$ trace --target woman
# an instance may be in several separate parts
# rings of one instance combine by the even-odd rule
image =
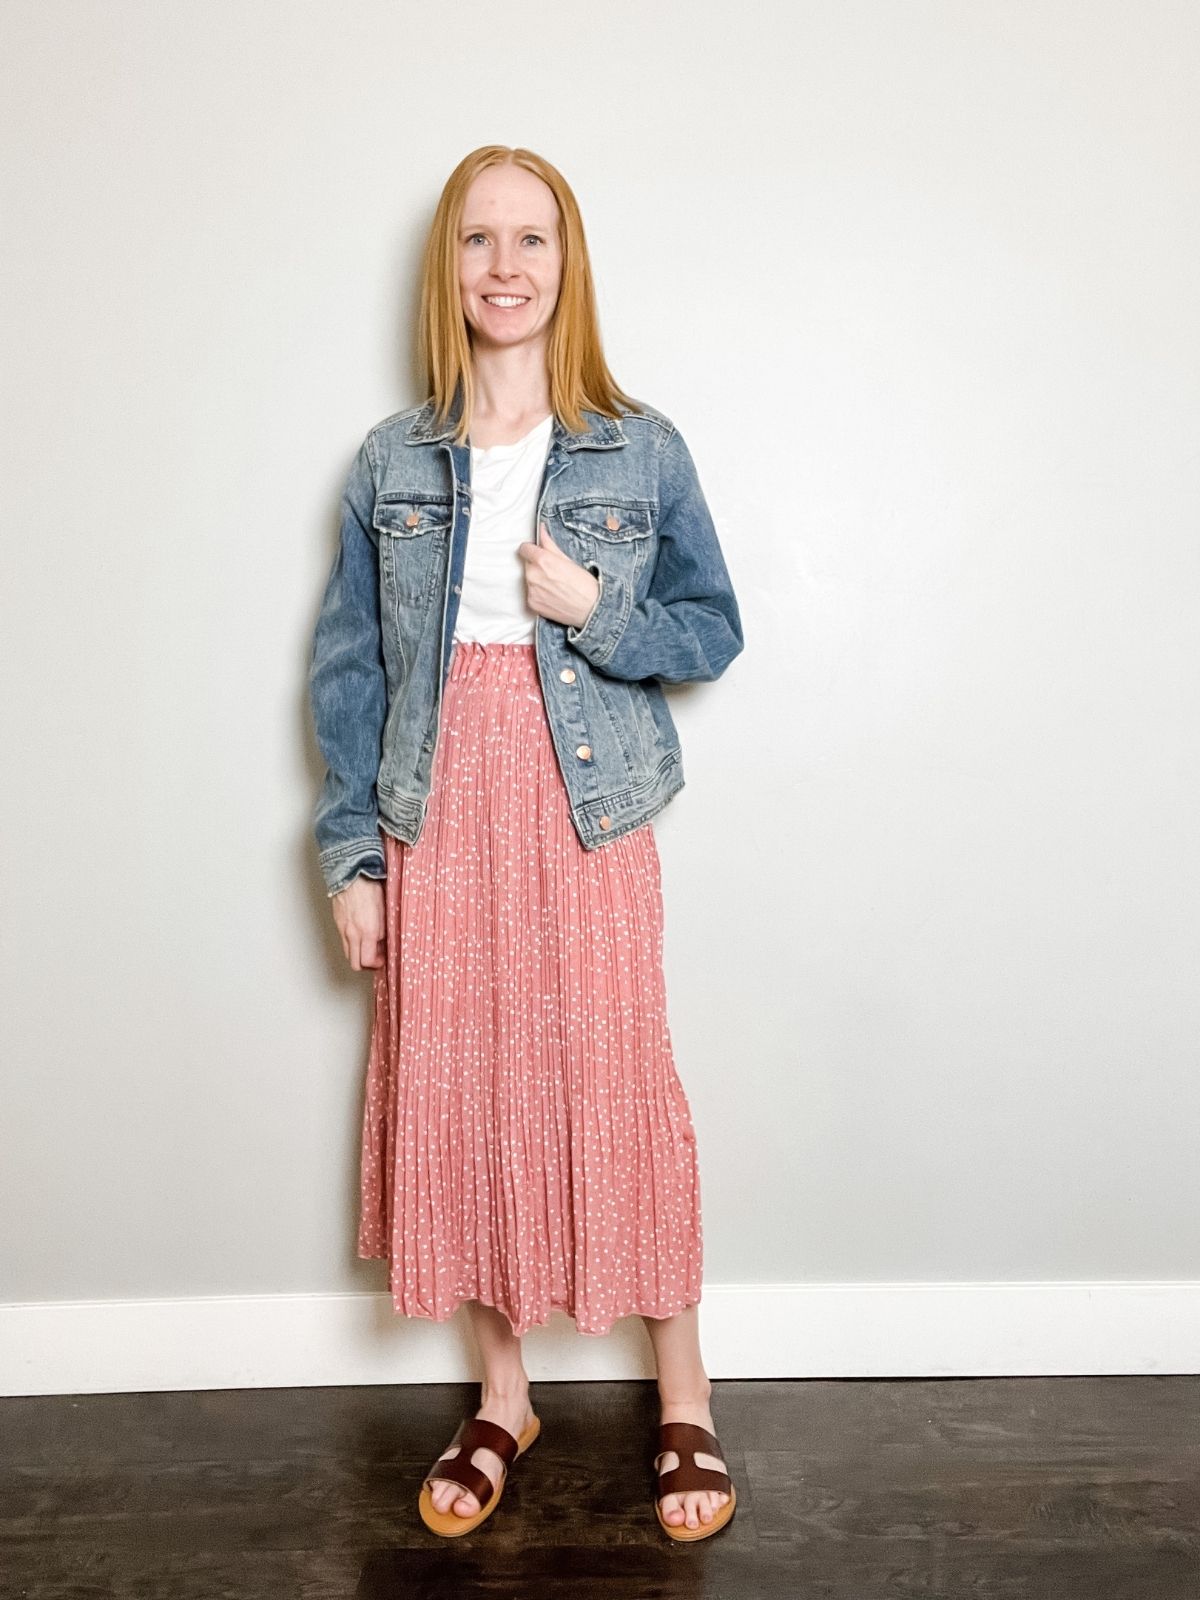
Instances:
[[[743,646],[739,610],[687,447],[668,418],[619,391],[602,357],[584,232],[573,193],[556,169],[528,150],[486,145],[463,160],[445,185],[426,247],[419,344],[433,399],[377,424],[362,445],[343,495],[341,541],[316,624],[310,679],[316,733],[329,767],[316,814],[317,848],[349,965],[377,974],[362,1142],[360,1256],[386,1258],[395,1310],[444,1321],[466,1300],[483,1368],[480,1406],[431,1469],[419,1497],[424,1522],[443,1536],[469,1532],[496,1508],[510,1464],[537,1436],[520,1336],[560,1307],[587,1333],[604,1333],[619,1316],[641,1314],[655,1351],[660,1399],[657,1518],[673,1539],[704,1538],[726,1524],[737,1503],[715,1433],[697,1327],[702,1252],[696,1142],[687,1100],[674,1065],[663,988],[660,864],[650,819],[683,785],[679,743],[660,683],[717,677]]]

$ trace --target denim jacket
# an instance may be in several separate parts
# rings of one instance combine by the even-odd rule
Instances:
[[[739,609],[690,452],[668,417],[647,406],[645,416],[623,409],[619,420],[585,410],[586,430],[572,433],[555,416],[536,514],[562,550],[596,576],[601,589],[590,615],[578,628],[536,616],[534,645],[543,700],[576,831],[585,849],[597,848],[633,830],[663,809],[684,783],[680,743],[661,684],[717,678],[744,646]],[[450,442],[462,401],[460,388],[447,423],[435,430],[433,400],[386,418],[371,429],[357,453],[342,495],[340,539],[316,621],[308,679],[315,736],[328,767],[314,813],[315,842],[328,896],[358,876],[387,877],[380,830],[412,845],[420,836],[428,806],[443,694],[450,663],[472,508],[470,448]]]

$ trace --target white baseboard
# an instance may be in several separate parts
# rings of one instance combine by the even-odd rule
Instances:
[[[713,1379],[1200,1373],[1200,1282],[1118,1282],[773,1284],[705,1286],[699,1313],[705,1367]],[[386,1294],[308,1294],[109,1301],[0,1304],[0,1394],[17,1395],[441,1382],[478,1379],[465,1308],[446,1324],[396,1316]],[[571,1319],[557,1312],[524,1340],[526,1367],[535,1381],[653,1378],[649,1341],[639,1317],[623,1318],[606,1337],[579,1336]]]

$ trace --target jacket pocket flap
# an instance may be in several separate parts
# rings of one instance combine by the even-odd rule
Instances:
[[[565,525],[576,531],[607,542],[620,543],[649,536],[653,529],[649,510],[644,506],[618,502],[593,501],[560,507],[559,514]]]
[[[409,496],[393,498],[380,497],[376,502],[373,517],[373,524],[376,529],[393,537],[417,537],[447,530],[451,522],[452,507],[448,501],[425,501]]]

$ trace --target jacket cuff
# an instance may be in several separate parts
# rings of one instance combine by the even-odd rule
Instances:
[[[596,666],[601,667],[610,659],[618,644],[629,618],[632,607],[633,591],[626,580],[615,574],[603,572],[597,563],[590,561],[583,564],[596,576],[600,586],[600,592],[591,612],[582,627],[567,626],[566,637],[568,642]]]
[[[320,853],[319,861],[328,899],[340,892],[360,874],[386,881],[387,869],[378,833],[331,847]]]

